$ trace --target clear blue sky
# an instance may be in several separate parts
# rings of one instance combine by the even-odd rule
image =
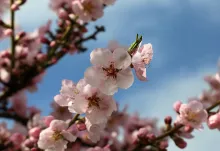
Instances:
[[[90,66],[89,58],[89,54],[94,48],[107,46],[109,40],[116,40],[124,45],[128,45],[134,40],[136,33],[142,34],[144,38],[143,43],[152,43],[154,50],[154,57],[147,74],[150,82],[140,82],[136,79],[135,84],[128,90],[120,90],[115,96],[116,100],[122,105],[129,104],[129,112],[139,111],[142,116],[157,116],[161,120],[166,115],[176,116],[172,110],[172,104],[177,100],[187,101],[187,98],[198,95],[207,87],[203,80],[203,76],[209,73],[215,73],[217,70],[217,64],[220,54],[220,20],[219,16],[220,12],[220,1],[216,0],[134,0],[119,0],[115,5],[106,9],[104,17],[98,20],[95,24],[106,26],[106,32],[98,36],[98,41],[92,41],[85,44],[90,50],[83,54],[66,57],[54,67],[50,68],[42,82],[39,86],[39,92],[32,94],[28,94],[30,105],[36,105],[42,109],[44,115],[48,114],[51,110],[49,105],[53,98],[59,91],[62,79],[70,79],[76,82],[82,77],[86,68]],[[28,31],[32,31],[40,25],[46,23],[47,19],[51,17],[55,19],[55,16],[47,7],[48,0],[40,1],[29,0],[24,8],[17,14],[18,24]],[[214,150],[214,146],[219,147],[218,142],[220,135],[219,131],[210,131],[206,128],[204,132],[195,132],[196,139],[190,140],[186,151],[196,151],[194,150],[206,151],[209,149]],[[168,151],[176,151],[178,150],[172,143]],[[92,30],[94,24],[91,24],[90,29]]]

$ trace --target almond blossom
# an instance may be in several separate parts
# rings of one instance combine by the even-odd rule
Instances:
[[[23,117],[27,116],[26,115],[27,104],[25,103],[27,103],[27,99],[24,91],[21,91],[11,97],[12,107],[13,110],[19,115]]]
[[[71,133],[67,131],[68,125],[64,121],[58,120],[54,120],[50,123],[50,127],[48,128],[47,128],[41,132],[39,137],[38,146],[40,149],[44,149],[46,151],[64,151],[67,147],[68,140],[69,142],[73,142],[76,140],[76,136],[72,135]]]
[[[79,90],[80,93],[75,97],[74,101],[69,102],[69,111],[73,113],[76,113],[81,114],[85,113],[86,118],[87,118],[91,121],[92,125],[94,123],[99,123],[106,122],[109,116],[110,117],[112,113],[112,112],[117,110],[117,107],[115,102],[112,97],[104,94],[99,91],[100,90],[88,84],[84,85],[85,84],[85,80],[83,78],[79,83],[83,84]],[[79,86],[80,88],[80,84],[76,84]]]
[[[215,129],[216,128],[220,130],[220,112],[219,112],[215,114],[210,116],[208,120],[208,125],[210,129]]]
[[[78,85],[74,84],[71,80],[63,80],[62,82],[62,86],[60,92],[60,94],[55,96],[54,98],[55,102],[61,106],[68,106],[69,102],[73,102],[75,100],[75,96],[79,93],[79,90],[78,90],[80,86],[80,85],[84,85],[79,82]]]
[[[84,20],[82,21],[87,22],[93,20],[93,19],[97,19],[103,16],[103,8],[102,1],[100,0],[74,0],[73,3],[73,10],[75,14],[80,18],[78,19]]]
[[[177,122],[187,126],[190,126],[197,129],[201,129],[202,127],[202,123],[207,121],[208,115],[207,111],[204,108],[202,104],[198,101],[191,101],[187,104],[182,104],[180,107],[179,112],[180,114],[177,119]]]
[[[139,80],[144,81],[148,80],[147,79],[146,76],[146,65],[149,65],[151,61],[153,56],[153,51],[152,46],[149,42],[149,44],[145,44],[137,50],[133,56],[132,57],[132,65],[133,65],[137,76]]]
[[[86,119],[86,122],[85,122],[88,133],[88,138],[94,143],[98,142],[100,140],[101,136],[101,135],[103,132],[106,124],[105,122],[97,124],[93,124],[89,121],[91,120]]]
[[[133,84],[134,80],[133,74],[131,68],[129,67],[131,63],[131,58],[127,51],[127,49],[123,48],[118,48],[116,49],[112,52],[111,50],[107,49],[98,48],[98,49],[93,50],[90,55],[90,60],[93,65],[93,66],[88,68],[85,72],[84,76],[86,81],[93,86],[99,88],[100,91],[108,95],[112,95],[118,91],[118,87],[121,88],[126,89],[130,87]]]

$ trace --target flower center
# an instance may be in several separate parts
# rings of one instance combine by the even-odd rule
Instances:
[[[93,96],[88,98],[89,102],[88,107],[91,108],[89,107],[96,106],[94,107],[100,108],[99,101],[100,103],[101,99],[95,95]]]
[[[77,94],[79,94],[79,90],[78,89],[74,89],[74,93]]]
[[[188,112],[187,116],[188,114],[187,119],[192,122],[197,122],[196,117],[197,119],[197,115],[196,114],[192,112]]]
[[[63,137],[59,131],[55,131],[52,136],[52,137],[54,141],[58,141],[58,140],[63,138]]]
[[[115,79],[117,77],[117,73],[121,70],[114,68],[114,65],[112,64],[108,67],[110,68],[103,68],[103,70],[107,73],[105,74],[109,77],[113,77]]]
[[[92,3],[90,1],[89,3],[85,3],[83,4],[84,10],[85,11],[90,14],[92,13],[93,7]]]

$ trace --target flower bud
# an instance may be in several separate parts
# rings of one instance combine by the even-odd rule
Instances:
[[[29,135],[35,138],[38,138],[41,131],[41,128],[39,127],[35,127],[29,130]]]
[[[43,118],[44,123],[48,128],[50,125],[51,121],[55,120],[54,119],[54,117],[52,116],[47,116]]]
[[[178,113],[181,105],[183,103],[180,101],[178,101],[174,103],[173,106],[174,110]]]
[[[208,125],[210,129],[212,129],[219,128],[220,126],[220,115],[218,112],[217,114],[211,115],[208,120]]]
[[[86,130],[86,125],[84,123],[81,123],[77,124],[77,127],[79,131],[83,131]]]
[[[172,117],[171,116],[167,116],[164,120],[165,124],[166,124],[170,125],[172,122]]]
[[[182,149],[184,149],[187,145],[187,144],[183,139],[179,137],[176,137],[172,140],[174,140],[174,142],[176,145],[177,146]]]

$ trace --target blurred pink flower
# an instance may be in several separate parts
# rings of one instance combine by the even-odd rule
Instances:
[[[207,121],[208,115],[207,111],[204,108],[201,102],[197,101],[191,101],[187,104],[182,104],[179,110],[180,114],[177,119],[177,122],[187,126],[190,126],[197,129],[201,129],[202,127],[202,123]]]

